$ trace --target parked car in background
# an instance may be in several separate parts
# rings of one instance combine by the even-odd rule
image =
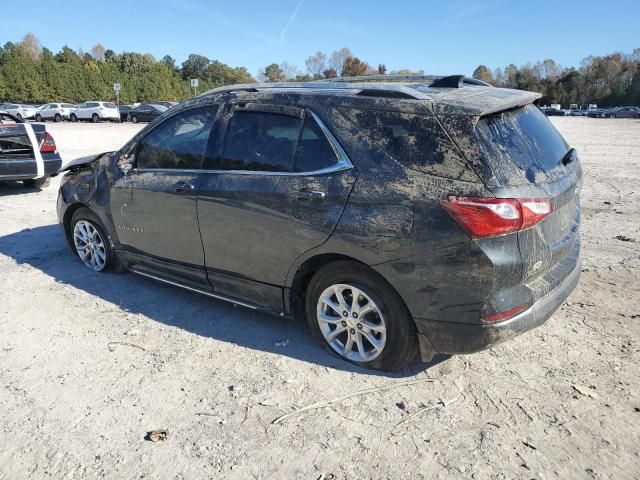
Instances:
[[[111,121],[120,121],[120,113],[117,106],[113,102],[94,101],[90,101],[79,105],[74,112],[70,114],[70,119],[72,122],[84,120],[96,123],[104,120]]]
[[[640,118],[640,107],[630,106],[620,106],[622,107],[617,107],[610,109],[606,112],[606,117],[611,118]]]
[[[50,177],[57,175],[58,171],[61,167],[62,161],[53,138],[46,130],[46,126],[41,124],[31,124],[11,114],[0,112],[0,181],[22,181],[26,186],[39,188],[47,185]]]
[[[75,111],[76,107],[75,105],[68,103],[49,103],[51,104],[46,104],[39,108],[35,116],[35,120],[39,122],[50,120],[54,120],[55,122],[59,122],[70,119],[70,115]]]
[[[150,122],[163,113],[169,109],[165,106],[157,104],[143,104],[131,109],[128,116],[129,120],[134,123],[143,122]]]
[[[580,277],[579,194],[583,173],[577,154],[533,103],[541,97],[538,93],[496,88],[459,75],[433,79],[388,76],[363,81],[348,78],[328,82],[236,85],[215,89],[179,105],[139,132],[118,151],[71,161],[61,182],[57,205],[59,222],[73,253],[92,271],[127,269],[133,273],[249,308],[305,318],[313,334],[331,353],[364,367],[393,370],[407,366],[419,351],[426,362],[436,355],[476,352],[546,322],[572,291]]]
[[[133,107],[130,105],[120,104],[118,107],[120,115],[120,122],[124,122],[128,121],[128,115],[131,110]]]
[[[31,105],[17,104],[6,104],[3,110],[9,113],[22,120],[33,119],[37,111],[36,107]]]
[[[596,108],[594,109],[589,109],[587,113],[587,116],[591,118],[604,118],[606,115],[607,109],[603,108]]]
[[[153,103],[155,104],[164,106],[168,108],[171,108],[179,104],[179,102],[169,101],[159,101]]]
[[[565,111],[562,110],[557,108],[551,107],[549,107],[544,111],[545,115],[550,116],[565,116]]]

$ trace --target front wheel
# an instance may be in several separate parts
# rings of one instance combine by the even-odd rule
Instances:
[[[70,121],[73,122],[77,122],[78,120],[77,116],[75,114],[71,114],[70,117]]]
[[[37,114],[35,118],[36,122],[43,122],[43,117],[39,114]]]
[[[56,114],[54,118],[54,121],[59,123],[60,122],[62,121],[62,116],[60,114]]]
[[[131,116],[131,122],[134,123],[138,123],[138,121],[139,121],[137,116],[136,115],[132,115],[134,116]]]
[[[98,217],[90,210],[86,208],[80,208],[73,214],[71,224],[71,233],[75,250],[83,264],[89,269],[97,272],[108,271],[121,271],[122,267],[110,244],[106,231]]]
[[[615,119],[616,118],[616,114],[612,114],[608,117],[611,118]]]
[[[325,266],[316,273],[309,284],[306,297],[306,313],[309,325],[315,337],[330,351],[351,362],[364,367],[390,371],[403,369],[415,358],[417,351],[417,334],[415,325],[403,301],[391,286],[373,270],[359,263],[348,261],[340,261]]]

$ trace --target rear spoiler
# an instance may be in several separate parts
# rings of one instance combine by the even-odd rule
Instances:
[[[499,88],[476,88],[472,89],[453,89],[435,101],[433,107],[435,114],[459,114],[477,117],[480,117],[520,107],[537,102],[543,96],[539,93],[519,90]]]

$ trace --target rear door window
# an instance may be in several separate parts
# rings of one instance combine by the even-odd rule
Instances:
[[[217,106],[189,110],[176,115],[164,121],[155,128],[140,141],[136,155],[136,163],[138,169],[198,169],[202,168],[203,159],[214,123]]]
[[[434,116],[393,111],[371,110],[341,108],[341,113],[354,123],[373,142],[377,144],[396,160],[410,168],[441,177],[477,182],[478,178],[461,155],[455,145]]]
[[[557,174],[561,175],[560,163],[569,149],[568,144],[542,112],[534,106],[530,105],[523,108],[500,113],[481,118],[478,123],[476,129],[480,145],[485,155],[485,159],[502,185],[515,185],[525,183],[538,183],[554,179]]]
[[[311,115],[307,115],[298,145],[294,168],[296,172],[312,172],[332,167],[338,162],[338,158],[334,150],[319,125]]]
[[[295,117],[279,114],[251,111],[236,111],[229,123],[223,154],[218,167],[223,170],[265,171],[278,172],[289,172],[293,171],[294,150],[296,145],[301,124],[301,120]]]
[[[107,102],[104,104],[106,108],[115,109],[117,108],[115,104],[110,102]]]

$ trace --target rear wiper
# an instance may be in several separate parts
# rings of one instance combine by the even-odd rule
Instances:
[[[573,153],[575,152],[575,148],[570,148],[567,152],[561,159],[559,163],[561,163],[565,166],[569,164],[573,161],[574,157]]]

